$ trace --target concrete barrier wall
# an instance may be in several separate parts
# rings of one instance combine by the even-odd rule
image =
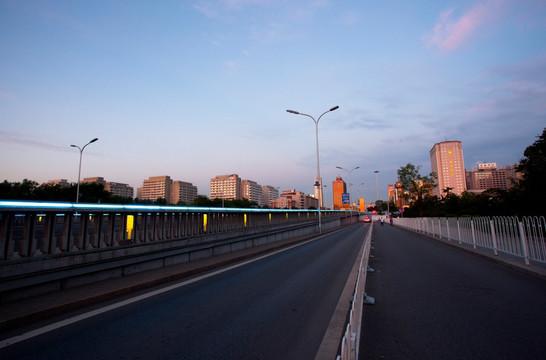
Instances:
[[[257,247],[290,239],[296,239],[318,232],[318,227],[315,221],[308,222],[274,227],[265,229],[256,229],[226,233],[200,235],[179,239],[173,239],[150,243],[135,244],[105,249],[94,249],[67,254],[48,255],[40,257],[3,262],[0,268],[0,304],[44,293],[83,285],[95,282],[188,262]],[[351,217],[340,217],[323,220],[322,228],[324,232],[358,221],[358,216]]]

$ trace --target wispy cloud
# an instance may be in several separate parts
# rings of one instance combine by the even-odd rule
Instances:
[[[451,9],[442,12],[432,32],[423,36],[423,40],[428,48],[436,48],[443,52],[450,52],[459,48],[475,35],[478,29],[488,23],[501,16],[504,11],[506,1],[502,0],[488,0],[477,4],[457,19],[454,14],[455,10]]]
[[[67,146],[60,146],[41,141],[24,135],[19,133],[13,132],[9,132],[0,130],[0,143],[27,146],[37,148],[50,150],[57,151],[65,151],[72,150]]]

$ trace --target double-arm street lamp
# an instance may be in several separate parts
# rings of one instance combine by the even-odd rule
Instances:
[[[352,171],[359,169],[359,166],[356,167],[350,170],[343,168],[339,166],[336,166],[336,168],[347,171],[349,175],[349,205],[351,213],[352,216],[352,205],[351,201],[352,197],[351,192],[352,184],[351,179],[351,175]]]
[[[321,233],[321,217],[322,195],[322,182],[320,177],[319,154],[318,128],[318,124],[322,116],[329,112],[333,111],[339,108],[339,106],[334,106],[320,115],[316,120],[312,116],[292,110],[285,110],[292,114],[300,115],[309,117],[313,120],[315,124],[316,136],[316,147],[317,169],[317,179],[315,183],[315,187],[318,187],[319,191],[318,192],[319,196],[318,203],[318,215],[319,233]]]
[[[82,147],[80,148],[79,146],[75,145],[69,145],[72,147],[78,148],[80,152],[79,167],[78,177],[77,188],[76,203],[80,202],[79,201],[79,193],[80,179],[81,171],[82,155],[85,148],[87,146],[92,143],[97,141],[98,139],[99,138],[94,138]]]

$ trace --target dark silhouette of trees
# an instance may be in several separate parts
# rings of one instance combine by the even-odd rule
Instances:
[[[75,184],[71,184],[67,186],[63,186],[56,184],[43,184],[39,185],[37,182],[25,179],[21,183],[4,181],[0,185],[0,199],[7,200],[52,201],[75,202],[77,190]],[[105,190],[103,184],[95,183],[80,183],[80,202],[93,203],[132,203],[133,199],[124,197],[114,196],[109,192]]]
[[[517,170],[521,173],[522,178],[517,187],[520,192],[521,199],[526,206],[521,211],[526,214],[534,214],[545,213],[544,208],[546,205],[546,191],[545,187],[546,183],[546,127],[543,132],[533,144],[525,149],[524,154],[524,158],[520,160]]]

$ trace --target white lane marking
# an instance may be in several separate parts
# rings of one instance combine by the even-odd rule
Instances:
[[[254,258],[205,274],[196,277],[173,285],[144,294],[116,303],[82,314],[57,322],[35,330],[0,341],[0,349],[4,348],[9,346],[66,326],[121,307],[170,291],[190,284],[219,274],[277,254],[283,252],[319,239],[327,235],[330,235],[343,229],[327,234],[284,248],[275,251],[258,257]]]

